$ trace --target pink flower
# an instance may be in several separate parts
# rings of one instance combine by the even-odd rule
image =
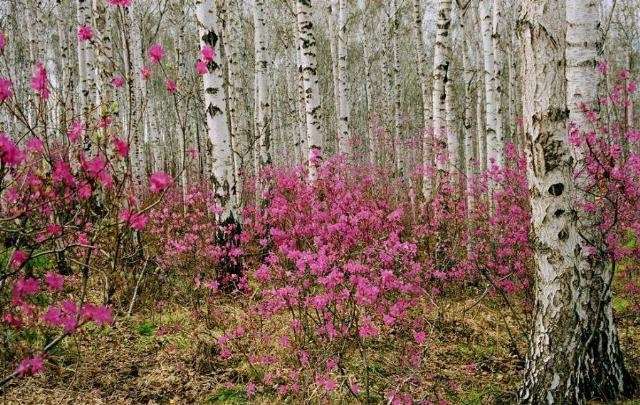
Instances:
[[[44,360],[42,356],[39,355],[34,357],[30,358],[23,359],[20,363],[16,371],[20,376],[34,375],[42,371],[44,366]]]
[[[198,59],[195,64],[195,68],[197,73],[200,75],[204,75],[208,73],[208,69],[207,64],[206,62],[199,59]]]
[[[0,103],[3,102],[9,98],[13,95],[12,86],[12,84],[10,80],[6,78],[0,77]]]
[[[152,69],[146,66],[143,66],[140,72],[143,79],[145,80],[149,79],[152,73]]]
[[[26,141],[26,146],[29,151],[33,153],[42,153],[44,150],[44,144],[39,138],[33,137]]]
[[[248,399],[250,399],[255,395],[256,391],[256,385],[252,382],[251,382],[246,385],[246,394]]]
[[[114,88],[120,88],[125,84],[125,80],[123,76],[121,75],[117,75],[112,78],[111,82]]]
[[[85,182],[78,189],[78,194],[81,199],[85,200],[91,197],[92,195],[92,190],[90,184]]]
[[[51,272],[47,272],[44,279],[48,289],[51,291],[59,291],[63,290],[64,278],[62,275],[55,273]]]
[[[164,190],[169,187],[172,183],[172,178],[167,174],[163,172],[156,172],[151,175],[149,180],[150,184],[150,191],[155,193],[160,192]]]
[[[30,255],[26,252],[21,250],[16,250],[13,254],[11,260],[11,267],[14,269],[18,269],[28,260],[29,256]]]
[[[72,187],[75,183],[75,179],[72,174],[70,164],[61,160],[55,162],[52,175],[52,178],[55,183],[62,183]]]
[[[71,142],[74,142],[84,135],[85,131],[85,125],[83,122],[79,121],[74,121],[68,130],[67,135],[68,137]]]
[[[422,331],[413,331],[414,340],[415,340],[417,344],[422,345],[426,340],[426,333]]]
[[[93,37],[93,31],[91,27],[87,25],[83,25],[79,27],[78,26],[77,34],[79,41],[83,42],[90,41]]]
[[[124,158],[128,156],[129,150],[129,145],[123,140],[117,137],[116,136],[113,140],[114,147],[116,151],[120,156]]]
[[[45,67],[42,63],[38,63],[35,71],[31,79],[31,86],[33,90],[37,93],[42,100],[47,100],[49,96],[50,92],[48,88],[48,82],[47,71]]]
[[[123,210],[119,216],[121,220],[128,224],[131,228],[135,230],[140,231],[145,227],[148,221],[148,217],[146,215],[139,213],[135,213],[129,210]]]
[[[177,90],[177,85],[175,81],[170,79],[167,79],[166,82],[166,87],[167,91],[171,94],[174,94]]]
[[[14,286],[13,292],[14,296],[21,297],[26,296],[33,295],[39,292],[40,288],[39,281],[34,278],[30,277],[28,278],[21,278],[17,280]]]
[[[630,81],[627,86],[627,91],[632,94],[636,92],[637,90],[637,83],[634,81]],[[0,96],[0,102],[1,100],[1,94]]]
[[[362,322],[359,328],[358,332],[360,337],[366,338],[369,337],[374,337],[378,335],[379,331],[371,321],[369,317],[365,317]]]
[[[20,164],[24,159],[24,154],[8,136],[4,133],[0,131],[0,162],[1,162],[9,166],[16,166]]]
[[[148,51],[152,64],[156,64],[160,62],[164,57],[165,55],[165,51],[161,44],[157,43],[151,46]]]
[[[597,69],[602,75],[606,75],[608,73],[609,67],[608,63],[606,61],[602,60],[603,61],[599,61],[597,65]]]
[[[209,45],[205,45],[201,50],[202,59],[207,63],[213,61],[216,56],[216,53],[214,49]]]
[[[82,165],[84,170],[86,170],[91,177],[97,177],[105,169],[107,164],[105,160],[101,156],[97,156],[89,161],[84,161]]]
[[[107,325],[113,323],[112,310],[105,306],[98,306],[91,304],[86,304],[83,308],[82,315],[88,319],[99,325]]]
[[[132,4],[132,0],[107,0],[107,4],[108,3],[113,6],[128,7]]]

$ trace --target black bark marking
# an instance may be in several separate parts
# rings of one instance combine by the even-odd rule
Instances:
[[[564,191],[564,185],[561,183],[556,183],[549,187],[549,188],[548,192],[552,195],[557,197],[561,195]]]

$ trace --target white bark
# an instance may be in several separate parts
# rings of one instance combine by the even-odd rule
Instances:
[[[316,43],[313,31],[313,12],[311,0],[297,0],[297,14],[299,42],[301,57],[301,69],[303,77],[307,135],[307,148],[309,168],[309,176],[312,181],[317,177],[317,160],[321,158],[323,147],[323,141],[320,126],[320,94],[318,82],[316,55]]]
[[[265,17],[264,0],[254,0],[253,16],[254,20],[255,73],[256,89],[256,113],[255,128],[257,143],[256,148],[258,159],[258,171],[271,163],[270,147],[271,135],[271,110],[268,79],[270,62],[267,50]]]
[[[585,403],[587,399],[617,400],[627,387],[628,375],[625,371],[611,309],[611,269],[606,256],[598,249],[599,243],[594,226],[584,227],[576,216],[576,197],[580,196],[573,179],[575,157],[571,153],[567,132],[567,88],[564,75],[565,51],[565,8],[562,0],[529,0],[524,3],[522,19],[522,45],[524,49],[524,74],[523,99],[525,128],[530,146],[527,150],[535,264],[535,308],[524,382],[520,397],[522,403]],[[581,26],[573,18],[570,8],[580,5],[585,6],[587,2],[569,4],[566,11],[573,29],[582,30],[598,21],[592,18]],[[571,83],[571,92],[590,94],[598,81]],[[585,247],[584,235],[596,238],[589,241],[596,247],[596,253],[590,255]],[[577,61],[572,51],[567,51],[568,66],[575,66]],[[573,38],[587,38],[574,31],[566,37],[571,38],[569,48],[575,46]],[[592,47],[595,42],[586,41],[587,47]]]
[[[208,72],[203,76],[204,88],[204,96],[208,135],[212,145],[212,178],[214,185],[214,191],[216,199],[223,209],[220,219],[221,222],[239,220],[236,210],[238,202],[237,198],[230,135],[226,117],[226,90],[223,86],[224,81],[221,61],[222,55],[220,51],[220,32],[217,26],[217,20],[213,0],[195,0],[197,21],[201,48],[207,45],[213,48],[216,52],[216,59],[208,64]]]
[[[438,4],[437,19],[437,26],[435,43],[433,73],[433,93],[432,97],[433,107],[432,111],[433,115],[433,128],[434,146],[436,165],[439,171],[444,171],[443,159],[437,157],[438,155],[447,153],[446,138],[447,134],[446,115],[446,101],[447,95],[445,91],[445,85],[448,79],[450,64],[449,58],[450,44],[450,34],[449,30],[451,23],[451,0],[439,0]]]
[[[417,68],[421,89],[422,111],[423,115],[422,126],[422,167],[432,166],[433,162],[430,131],[431,123],[431,113],[432,103],[428,80],[427,61],[424,38],[422,28],[422,0],[413,0],[413,32],[415,41],[417,48],[416,52],[417,58]],[[422,192],[425,197],[429,192],[432,188],[430,175],[424,173],[422,181]]]
[[[339,125],[338,129],[339,145],[339,152],[347,156],[351,154],[351,135],[349,127],[350,117],[349,92],[349,84],[347,72],[347,17],[348,13],[346,0],[339,0],[337,49],[338,55],[338,87],[339,109]]]
[[[393,132],[394,140],[394,159],[397,173],[403,174],[404,163],[402,146],[401,109],[401,99],[400,66],[398,44],[398,38],[399,18],[396,0],[391,0],[390,23],[390,29],[392,61],[392,73],[391,90],[394,118],[394,128]]]
[[[489,0],[479,0],[479,14],[481,33],[484,64],[484,76],[486,108],[486,125],[485,129],[487,136],[487,158],[488,162],[492,161],[496,164],[500,166],[504,164],[502,152],[502,145],[498,125],[498,110],[497,106],[498,98],[496,94],[496,90],[497,86],[495,82],[496,77],[495,72],[494,52],[492,38],[492,17]]]

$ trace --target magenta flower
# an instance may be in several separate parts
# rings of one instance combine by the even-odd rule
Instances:
[[[64,277],[59,274],[51,272],[47,272],[44,279],[45,283],[50,291],[60,291],[63,289],[64,281]]]
[[[85,125],[83,122],[79,121],[74,121],[68,130],[67,135],[68,137],[71,142],[74,142],[84,135],[85,129]]]
[[[87,25],[83,25],[79,27],[78,28],[77,34],[79,41],[84,42],[92,40],[94,34],[92,27]]]
[[[20,164],[24,159],[24,154],[10,138],[4,133],[0,131],[0,162],[1,162],[9,166],[16,166]]]
[[[34,74],[31,79],[31,86],[33,90],[37,93],[42,100],[47,100],[49,96],[50,92],[48,88],[48,82],[47,71],[45,67],[42,63],[38,63]]]
[[[0,77],[0,103],[3,102],[9,98],[13,95],[12,86],[12,84],[10,80],[6,78]]]
[[[125,84],[125,80],[123,76],[121,75],[117,75],[112,78],[111,82],[114,88],[120,88]]]
[[[147,66],[144,66],[141,68],[141,72],[140,72],[143,79],[145,80],[149,79],[152,73],[152,69]]]
[[[30,358],[23,359],[20,363],[16,371],[20,376],[34,375],[42,371],[44,366],[44,360],[42,356],[39,355],[34,357]]]
[[[162,45],[158,43],[151,45],[148,52],[153,65],[154,64],[156,64],[160,62],[164,57],[165,55],[165,51]]]
[[[135,230],[140,231],[145,227],[148,221],[148,217],[146,215],[139,213],[135,213],[129,210],[123,210],[119,216],[120,220],[128,224],[131,228]]]
[[[121,139],[117,137],[116,136],[113,140],[114,147],[119,156],[124,157],[128,156],[129,151],[129,147],[128,143]]]
[[[14,269],[18,269],[28,260],[29,256],[30,255],[26,252],[21,250],[16,250],[13,254],[11,260],[11,267]]]
[[[206,63],[213,61],[216,56],[216,52],[211,46],[207,45],[206,45],[202,48],[201,52],[202,58]]]
[[[107,0],[107,3],[113,6],[125,7],[129,7],[132,3],[132,0]]]
[[[172,178],[167,174],[163,172],[156,172],[151,175],[149,179],[150,185],[150,191],[155,193],[160,192],[168,188],[172,183]]]
[[[90,320],[99,325],[107,325],[113,323],[112,310],[105,306],[98,306],[91,304],[86,304],[82,310],[82,315],[89,320]]]
[[[166,82],[166,87],[167,91],[171,94],[174,94],[177,90],[177,85],[175,81],[170,79],[167,79]]]
[[[197,73],[200,75],[204,75],[208,73],[208,70],[207,63],[199,59],[198,59],[195,64],[195,68]]]

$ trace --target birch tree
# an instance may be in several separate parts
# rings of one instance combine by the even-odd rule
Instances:
[[[562,0],[529,0],[524,3],[520,24],[524,59],[523,101],[525,130],[530,146],[527,151],[535,265],[535,303],[533,325],[520,400],[524,403],[584,403],[589,399],[618,399],[628,387],[628,375],[624,366],[611,310],[610,271],[600,253],[589,256],[585,238],[594,235],[579,221],[574,204],[579,193],[573,179],[575,157],[570,150],[567,131],[567,96],[575,102],[575,94],[594,95],[597,82],[590,71],[594,68],[595,47],[598,43],[597,15],[587,1],[567,1],[567,8]],[[564,76],[566,47],[567,81]],[[569,28],[565,27],[565,10]]]
[[[484,64],[484,77],[486,109],[486,128],[485,130],[487,138],[487,162],[491,161],[500,166],[504,165],[502,151],[501,132],[498,126],[498,107],[497,109],[498,98],[496,92],[497,85],[495,72],[494,51],[492,38],[493,20],[489,0],[479,0],[478,5],[478,11],[480,22],[482,49]]]
[[[441,153],[446,153],[447,148],[446,143],[447,130],[446,121],[446,101],[447,95],[445,91],[445,87],[449,74],[450,63],[449,59],[450,41],[449,29],[451,24],[451,8],[452,4],[451,0],[439,0],[438,4],[436,37],[435,42],[433,73],[433,88],[432,99],[433,107],[432,111],[433,115],[433,134],[436,146],[435,151],[436,165],[439,171],[445,170],[442,158],[437,155]]]
[[[307,135],[307,149],[309,169],[309,176],[312,181],[316,179],[317,160],[322,158],[323,142],[320,125],[321,120],[320,105],[320,94],[318,82],[316,55],[316,45],[315,36],[313,30],[313,12],[311,0],[297,0],[298,44],[300,51],[300,69],[302,73],[304,95]]]
[[[220,51],[220,40],[215,8],[213,0],[195,0],[197,22],[201,49],[208,46],[214,49],[217,58],[207,64],[207,73],[203,75],[204,93],[204,98],[208,136],[212,144],[212,178],[215,197],[223,210],[219,221],[229,223],[238,222],[239,218],[236,211],[237,201],[231,144],[230,135],[226,115],[226,90],[223,86],[224,81],[221,61],[222,55]]]
[[[253,16],[254,20],[255,73],[256,91],[256,109],[255,128],[257,144],[257,155],[258,157],[257,168],[261,168],[271,163],[270,147],[271,129],[270,101],[268,80],[269,70],[269,59],[267,51],[264,0],[254,0]]]
[[[348,6],[346,0],[338,0],[338,31],[337,40],[338,72],[338,92],[339,106],[338,135],[339,153],[347,155],[351,155],[351,136],[349,128],[350,113],[349,96],[349,84],[347,70],[347,22]]]

